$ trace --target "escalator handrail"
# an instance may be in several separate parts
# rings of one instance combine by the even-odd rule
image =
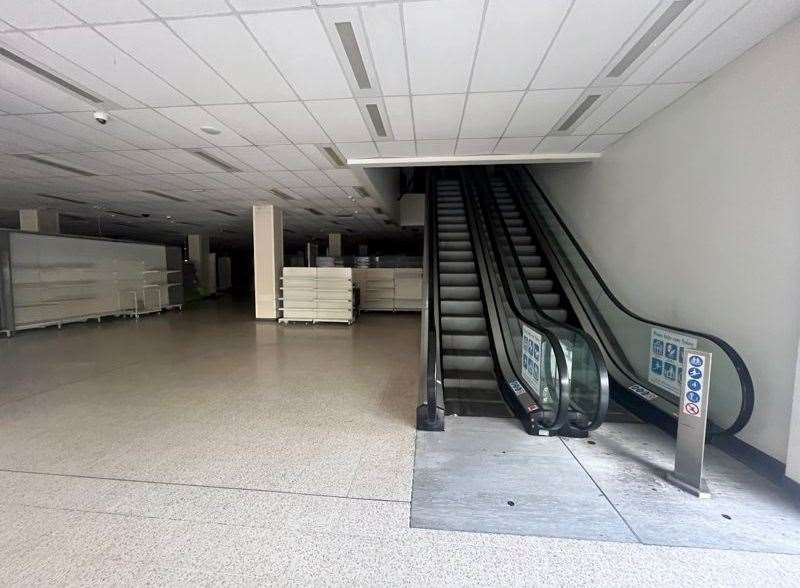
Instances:
[[[514,247],[508,227],[502,220],[497,201],[493,198],[480,199],[488,205],[497,216],[502,231],[510,248],[515,269],[520,277],[526,295],[538,318],[551,327],[556,327],[574,334],[586,343],[594,361],[598,373],[600,398],[590,426],[586,427],[578,427],[584,430],[593,430],[599,427],[604,421],[608,410],[609,394],[609,380],[604,357],[600,348],[595,339],[583,331],[569,324],[556,321],[545,314],[533,294],[527,281],[524,277],[524,270],[517,251]],[[511,288],[507,275],[503,281],[507,299],[517,317],[524,317],[524,322],[529,322],[523,311],[519,307],[516,295]],[[506,269],[502,259],[498,238],[491,226],[487,224],[495,256],[505,274]],[[474,171],[479,178],[482,193],[488,195],[492,193],[486,171]],[[560,345],[561,338],[553,333]],[[514,196],[509,189],[509,195]]]
[[[527,166],[523,166],[526,174],[546,205],[557,221],[563,231],[606,295],[618,309],[635,320],[657,327],[680,332],[703,338],[713,342],[723,350],[732,362],[739,378],[742,395],[741,407],[738,415],[733,424],[725,429],[718,430],[716,434],[732,435],[742,430],[752,415],[754,404],[754,389],[751,375],[744,361],[736,350],[724,340],[717,336],[689,329],[669,325],[645,318],[628,309],[611,291],[570,230]],[[633,381],[638,381],[639,377],[632,377],[628,374]]]
[[[548,329],[533,324],[520,313],[516,306],[513,302],[510,306],[515,318],[535,331],[539,332],[552,348],[556,363],[558,389],[553,391],[557,402],[556,414],[552,424],[540,426],[544,429],[556,431],[565,425],[569,415],[570,395],[570,384],[569,373],[565,354],[558,338]],[[466,181],[463,169],[460,178],[465,204],[472,234],[478,239],[473,241],[477,254],[479,247],[481,255],[486,255],[486,246],[483,242],[482,234],[479,229],[474,207],[474,189],[471,182]],[[501,350],[504,355],[500,364],[507,366],[505,371],[510,371],[514,378],[539,405],[543,408],[540,395],[532,391],[530,385],[522,378],[517,373],[508,357],[509,353],[504,336],[493,337],[495,351],[499,354]],[[498,274],[500,278],[502,287],[507,299],[510,286],[504,273],[499,270],[500,264],[498,264]],[[488,269],[479,268],[482,283],[488,285],[491,279],[488,275]],[[507,373],[503,373],[503,378],[508,381]],[[501,330],[502,326],[498,325]]]
[[[433,183],[432,174],[428,172],[426,180],[428,185],[426,201],[426,231],[428,240],[427,244],[429,256],[429,287],[428,298],[432,313],[428,320],[432,325],[435,346],[433,380],[432,384],[429,388],[428,407],[428,417],[432,423],[436,421],[438,411],[444,411],[444,396],[442,382],[442,375],[441,352],[442,347],[441,338],[440,307],[439,301],[438,232],[436,206],[430,195],[433,195]]]

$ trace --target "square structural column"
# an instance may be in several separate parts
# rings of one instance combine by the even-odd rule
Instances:
[[[341,257],[342,253],[341,233],[328,233],[328,248],[327,255],[331,257]]]
[[[257,319],[277,319],[280,293],[280,279],[283,267],[283,224],[282,211],[272,205],[254,205],[253,210],[254,277],[255,289],[255,315]]]
[[[50,233],[56,234],[60,233],[60,221],[58,211],[45,209],[21,209],[19,212],[20,229],[24,231]]]
[[[199,286],[204,289],[206,293],[212,293],[208,291],[209,277],[209,240],[207,235],[193,234],[188,235],[188,255],[195,268]]]

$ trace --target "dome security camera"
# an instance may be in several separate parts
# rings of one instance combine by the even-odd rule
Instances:
[[[109,121],[110,115],[106,112],[98,111],[93,114],[94,118],[99,124],[104,125]]]

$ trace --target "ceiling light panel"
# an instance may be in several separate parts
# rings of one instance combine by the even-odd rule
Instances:
[[[800,15],[800,7],[795,1],[777,0],[760,0],[750,2],[698,45],[660,78],[658,82],[677,82],[702,81],[734,58],[748,49],[771,32]]]
[[[457,93],[466,91],[476,46],[484,2],[480,0],[443,0],[435,1],[410,2],[403,5],[411,87],[412,93]]]
[[[408,94],[408,82],[406,62],[404,47],[404,41],[399,4],[393,3],[360,6],[362,21],[369,46],[369,51],[381,90],[383,95],[393,95]]]
[[[673,102],[693,87],[695,83],[684,83],[680,84],[656,85],[648,87],[599,129],[600,133],[608,134],[629,132],[646,119],[652,116]]]
[[[325,143],[329,141],[328,137],[316,121],[310,114],[302,102],[296,101],[292,102],[268,103],[254,104],[255,108],[264,115],[267,119],[272,124],[294,143]]]
[[[570,0],[558,0],[547,2],[533,2],[529,0],[501,0],[488,3],[470,89],[474,91],[501,91],[526,89],[556,33],[570,5]]]
[[[49,48],[90,72],[103,72],[103,80],[148,106],[171,106],[185,104],[192,104],[192,101],[133,59],[91,28],[85,27],[34,31],[29,34]]]
[[[459,136],[466,138],[488,138],[501,136],[511,119],[524,93],[520,92],[504,92],[502,93],[490,93],[470,94],[467,99]]]
[[[530,137],[546,135],[555,124],[582,93],[582,89],[568,89],[564,90],[544,90],[527,92],[514,116],[506,132],[507,137]]]
[[[156,111],[190,131],[197,132],[204,126],[211,126],[221,131],[215,135],[204,133],[203,137],[207,142],[220,147],[231,146],[248,145],[249,141],[239,135],[216,119],[201,107],[197,106],[183,107],[161,108]]]
[[[389,117],[383,99],[379,97],[378,99],[368,98],[358,98],[357,101],[362,117],[365,122],[372,140],[377,142],[394,140],[394,136]]]
[[[632,35],[658,4],[658,0],[606,0],[599,2],[588,0],[577,0],[563,24],[533,81],[532,88],[540,89],[584,87],[591,83],[626,41]]]
[[[351,91],[324,28],[314,10],[296,10],[283,12],[271,12],[256,14],[246,14],[242,16],[246,24],[302,99],[321,99],[351,97]]]
[[[79,168],[51,157],[40,156],[38,155],[24,154],[26,155],[16,155],[15,157],[22,159],[34,164],[42,166],[55,171],[57,173],[50,173],[50,175],[59,175],[59,172],[66,172],[73,173],[84,176],[93,176],[97,174],[87,170]]]
[[[219,171],[219,169],[228,172],[235,172],[242,171],[231,164],[216,156],[204,150],[186,150],[186,152],[210,165],[213,169],[213,171]]]
[[[4,89],[50,110],[69,111],[92,110],[95,104],[90,101],[64,89],[59,85],[36,74],[0,54],[0,78]]]
[[[465,95],[433,95],[413,96],[412,101],[414,117],[415,133],[417,139],[447,139],[457,136],[465,98]]]
[[[163,199],[168,200],[174,202],[187,202],[186,200],[173,195],[168,194],[157,190],[143,190],[144,193]]]
[[[311,113],[321,126],[330,139],[337,142],[367,141],[371,137],[355,99],[342,99],[340,100],[308,101],[306,104]]]
[[[708,0],[704,3],[700,3],[695,10],[685,10],[686,18],[681,18],[680,26],[675,26],[671,34],[663,36],[642,59],[629,70],[625,84],[643,84],[655,82],[657,78],[678,61],[687,53],[687,49],[695,46],[746,4],[749,0]]]
[[[296,97],[294,93],[238,18],[234,16],[217,17],[169,21],[169,26],[247,100],[253,102],[290,100]]]
[[[333,146],[320,146],[319,148],[321,153],[327,158],[332,166],[336,168],[341,168],[346,165],[346,161],[344,156]]]
[[[138,23],[100,26],[97,30],[133,57],[187,96],[199,103],[232,103],[241,101],[240,95],[194,53],[165,25],[159,22]]]
[[[647,86],[621,86],[614,89],[609,93],[607,88],[603,92],[604,98],[600,99],[592,109],[580,120],[572,127],[572,132],[581,135],[588,135],[593,133],[645,89]]]

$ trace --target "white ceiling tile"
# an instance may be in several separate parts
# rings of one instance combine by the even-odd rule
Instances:
[[[542,136],[548,133],[554,125],[581,94],[582,89],[565,89],[563,90],[543,90],[527,92],[523,99],[507,130],[506,135],[510,137],[523,137]]]
[[[240,102],[242,97],[234,90],[161,22],[146,22],[139,23],[100,26],[97,30],[125,51],[187,96],[202,104],[227,103]]]
[[[408,83],[400,9],[398,4],[376,4],[361,6],[361,12],[369,42],[371,53],[383,95],[408,94]]]
[[[552,45],[533,82],[532,88],[542,89],[555,88],[570,88],[589,85],[656,6],[659,0],[602,0],[576,0],[560,31]]]
[[[230,0],[231,5],[238,11],[255,11],[290,8],[301,7],[310,7],[312,4],[312,0]]]
[[[250,166],[259,171],[264,171],[281,170],[285,167],[275,161],[262,150],[254,146],[241,146],[239,147],[229,147],[225,148],[226,152],[240,161]]]
[[[203,138],[210,143],[217,146],[232,146],[249,144],[248,140],[242,137],[200,107],[195,106],[161,108],[157,111],[190,131],[203,134]],[[200,130],[201,126],[210,126],[221,131],[218,135],[207,134]]]
[[[353,186],[359,186],[360,182],[351,169],[332,169],[323,171],[333,180],[336,185],[344,187]]]
[[[154,110],[148,109],[133,109],[135,110],[111,111],[112,118],[119,118],[175,146],[185,148],[207,147],[211,144],[203,138],[177,124]]]
[[[127,152],[97,151],[88,154],[95,160],[99,162],[104,174],[108,171],[117,169],[122,170],[122,173],[151,174],[159,174],[162,170],[149,165],[135,158],[130,158]],[[117,173],[115,170],[109,173]]]
[[[27,136],[4,128],[0,135],[0,152],[7,153],[28,153],[37,152],[41,153],[52,152],[59,150],[58,146],[40,139],[39,137],[35,137]],[[3,120],[10,120],[9,116]]]
[[[427,156],[444,156],[453,155],[455,148],[456,140],[451,140],[419,140],[416,142],[417,150],[417,155],[422,157]]]
[[[267,119],[294,143],[324,143],[329,141],[328,137],[306,109],[302,102],[263,103],[254,105]]]
[[[116,47],[93,30],[87,27],[36,31],[30,34],[48,47],[66,57],[91,72],[103,72],[103,79],[143,103],[152,106],[166,106],[192,104],[190,100]]]
[[[691,89],[696,84],[692,83],[682,83],[680,84],[656,85],[647,88],[599,129],[600,133],[607,134],[628,132],[637,126],[642,122],[667,106]]]
[[[234,16],[222,16],[170,21],[169,26],[248,101],[255,102],[290,100],[296,96],[238,18]]]
[[[100,125],[94,124],[96,128],[82,124],[68,118],[62,114],[52,113],[46,113],[44,114],[37,114],[25,115],[24,118],[34,123],[79,139],[98,147],[112,150],[117,149],[130,149],[135,146],[100,130]]]
[[[701,43],[660,78],[658,83],[701,81],[722,67],[766,36],[787,22],[800,16],[800,3],[795,0],[758,0],[751,2]]]
[[[333,166],[332,162],[325,156],[321,152],[318,146],[313,144],[300,144],[296,146],[308,159],[314,163],[316,167],[323,169],[332,168]]]
[[[22,114],[42,112],[46,112],[47,109],[26,99],[0,88],[0,110],[7,114]]]
[[[410,98],[407,96],[399,96],[395,97],[385,97],[384,101],[390,125],[392,129],[395,140],[400,141],[410,141],[414,139],[414,129]]]
[[[116,153],[129,159],[138,161],[156,169],[163,173],[173,174],[186,173],[192,171],[188,168],[166,159],[153,152],[144,150],[137,150],[133,151],[120,151]]]
[[[256,145],[262,145],[287,143],[288,139],[261,114],[249,104],[234,104],[232,105],[221,105],[205,106],[205,110],[240,135]]]
[[[581,121],[573,130],[577,134],[587,135],[593,133],[629,102],[644,90],[647,86],[622,86],[616,89]]]
[[[98,131],[119,139],[139,148],[148,149],[168,148],[172,146],[169,142],[143,130],[111,114],[111,121],[102,127],[96,123],[92,112],[76,112],[74,113],[64,113],[64,116],[72,120],[94,128]]]
[[[0,60],[0,85],[3,89],[51,110],[62,111],[70,111],[91,110],[93,105],[71,93],[61,89],[56,85],[46,81],[22,68],[4,60]]]
[[[225,0],[142,0],[148,7],[161,17],[174,17],[193,16],[215,14],[220,14],[230,12],[230,7],[226,4]]]
[[[5,21],[19,29],[29,29],[61,26],[80,25],[80,21],[73,16],[66,10],[51,0],[0,0],[0,13]]]
[[[274,160],[289,170],[315,170],[317,166],[294,145],[272,145],[262,147],[262,150]]]
[[[478,36],[483,6],[482,0],[437,0],[403,4],[411,86],[412,93],[453,93],[466,91]]]
[[[315,11],[301,10],[243,15],[246,24],[302,99],[320,99],[350,97],[351,92],[326,33]]]
[[[337,147],[346,159],[356,158],[370,158],[378,156],[378,152],[374,142],[337,143]]]
[[[95,75],[58,54],[27,34],[20,32],[12,32],[0,35],[0,42],[10,49],[19,52],[32,62],[36,62],[43,67],[57,73],[61,77],[86,89],[104,99],[109,100],[124,108],[134,108],[143,106],[140,102],[104,81]]]
[[[303,171],[296,171],[295,174],[301,179],[310,185],[320,187],[329,186],[333,184],[333,182],[324,172],[317,170],[305,170]]]
[[[457,137],[465,98],[465,95],[425,95],[425,96],[412,96],[414,120],[416,136],[418,140],[431,139],[448,139]]]
[[[490,0],[486,14],[471,86],[471,91],[523,90],[527,88],[570,5],[569,0],[532,1],[528,0]]]
[[[304,187],[308,185],[305,182],[297,176],[291,171],[274,171],[267,174],[272,179],[289,188]]]
[[[357,104],[354,99],[338,99],[340,100],[306,101],[307,107],[329,137],[336,142],[346,142],[369,141],[371,137],[362,117]]]
[[[670,67],[682,58],[688,51],[709,34],[749,0],[707,0],[689,18],[629,75],[625,82],[627,84],[647,84],[653,82]]]
[[[148,10],[137,0],[104,0],[100,3],[96,0],[57,0],[61,5],[79,18],[88,23],[95,24],[141,20],[153,18],[153,14]]]
[[[380,142],[376,144],[379,152],[382,157],[412,157],[416,155],[416,145],[414,141],[393,141],[388,142]]]
[[[503,93],[473,93],[467,96],[467,102],[461,127],[460,137],[467,138],[485,138],[502,136],[524,93],[520,92],[505,92]]]
[[[525,137],[515,138],[503,137],[498,143],[494,150],[493,154],[510,154],[531,153],[536,146],[541,142],[542,137]]]
[[[96,146],[84,140],[38,125],[26,118],[15,116],[4,116],[0,118],[0,129],[3,129],[14,132],[26,137],[30,137],[34,141],[41,141],[54,146],[61,150],[65,149],[78,151],[95,150]]]
[[[604,150],[624,135],[621,134],[600,134],[590,136],[575,149],[576,152],[593,153],[601,152]]]
[[[455,151],[455,155],[478,155],[491,154],[498,141],[498,138],[475,138],[477,139],[459,138]]]
[[[570,152],[587,138],[584,136],[572,135],[556,136],[545,137],[537,146],[534,151],[536,153],[565,153]]]

